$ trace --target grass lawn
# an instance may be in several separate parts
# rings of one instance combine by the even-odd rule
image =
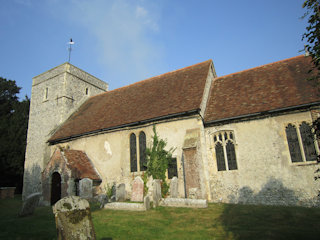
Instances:
[[[320,239],[320,208],[284,207],[245,205],[219,204],[210,204],[208,209],[167,208],[161,207],[145,212],[137,212],[106,210],[99,210],[96,205],[91,207],[93,221],[96,233],[98,239],[216,239]],[[0,239],[56,239],[56,234],[54,218],[51,207],[41,207],[37,208],[33,216],[21,218],[17,217],[19,211],[21,207],[21,196],[16,196],[15,199],[0,200]]]

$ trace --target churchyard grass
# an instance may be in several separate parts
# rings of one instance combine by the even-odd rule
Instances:
[[[319,239],[320,233],[320,208],[289,207],[245,205],[221,204],[212,204],[206,209],[168,208],[161,207],[145,212],[140,212],[120,211],[99,209],[97,204],[92,204],[91,208],[93,221],[97,237],[97,239],[141,239]],[[56,239],[56,234],[54,218],[51,207],[41,207],[37,208],[33,216],[19,218],[18,216],[21,206],[21,196],[16,196],[15,199],[0,200],[0,239]]]

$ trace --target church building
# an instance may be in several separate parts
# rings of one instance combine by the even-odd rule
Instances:
[[[106,83],[67,62],[33,78],[25,165],[23,198],[34,192],[42,192],[42,204],[49,205],[66,196],[79,194],[79,182],[86,178],[91,178],[93,195],[104,193],[110,184],[125,184],[126,196],[130,198],[133,180],[138,176],[142,176],[146,169],[145,149],[151,145],[154,125],[159,136],[167,141],[167,147],[175,149],[167,174],[168,183],[175,175],[178,179],[179,197],[206,199],[211,202],[283,205],[319,206],[320,202],[318,197],[319,185],[314,179],[319,151],[319,145],[312,132],[311,123],[320,116],[320,98],[317,84],[309,80],[312,75],[309,71],[312,67],[311,57],[299,56],[220,77],[216,75],[213,62],[210,60],[144,80],[124,87],[109,91]]]

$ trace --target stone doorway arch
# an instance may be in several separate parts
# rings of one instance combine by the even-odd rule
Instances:
[[[53,205],[58,201],[61,199],[61,176],[58,172],[54,172],[52,175],[51,186],[51,205]]]

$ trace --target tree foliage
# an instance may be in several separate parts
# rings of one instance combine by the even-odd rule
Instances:
[[[174,150],[172,147],[169,151],[165,150],[167,143],[166,141],[162,139],[157,135],[156,128],[157,127],[153,126],[153,134],[154,132],[152,146],[147,148],[146,150],[147,168],[147,175],[153,177],[153,179],[160,179],[162,182],[161,189],[162,187],[162,194],[164,197],[167,193],[169,188],[167,183],[166,182],[166,172],[168,168],[169,162],[172,158],[172,152],[173,154]]]
[[[316,71],[316,75],[310,79],[318,81],[319,83],[320,75],[320,45],[319,47],[320,39],[320,0],[307,0],[303,3],[302,7],[307,10],[303,18],[308,17],[308,24],[309,24],[306,28],[306,33],[303,34],[303,39],[306,39],[308,43],[306,47],[312,58],[312,62],[314,63],[314,68],[309,71]],[[313,122],[313,128],[317,141],[320,141],[320,117]],[[315,180],[320,179],[320,167],[315,172]],[[320,155],[317,159],[318,165],[320,162]],[[320,191],[318,195],[320,198]]]
[[[21,88],[17,86],[15,81],[6,79],[0,77],[0,154],[0,186],[16,186],[20,191],[22,187],[23,172],[25,155],[27,129],[30,101],[26,96],[23,101],[19,101],[17,94],[18,94]]]
[[[312,71],[316,70],[317,72],[316,76],[312,78],[314,78],[318,81],[319,81],[320,73],[320,45],[319,47],[320,39],[320,0],[308,0],[304,2],[302,7],[306,9],[306,13],[305,14],[302,18],[304,18],[308,17],[308,26],[306,27],[306,31],[301,38],[307,40],[306,49],[309,53],[312,58],[313,64],[314,62],[314,68],[310,71]]]

